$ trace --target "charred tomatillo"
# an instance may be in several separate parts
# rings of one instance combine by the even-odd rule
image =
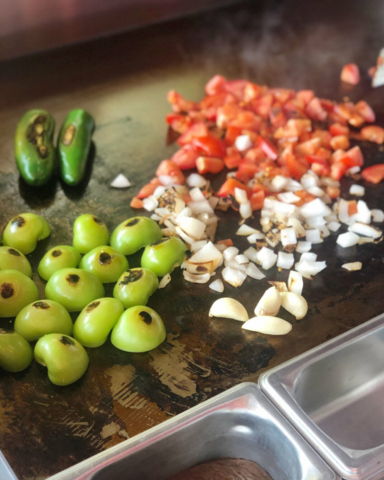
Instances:
[[[161,239],[145,248],[141,260],[142,267],[152,270],[158,277],[162,277],[168,273],[171,273],[175,267],[180,266],[184,260],[184,255],[187,249],[187,248],[183,241],[176,237],[167,237]]]
[[[38,241],[47,238],[50,234],[50,227],[46,220],[40,216],[32,213],[23,213],[10,220],[6,226],[3,236],[3,244],[17,249],[25,255],[30,253],[35,250]]]
[[[76,320],[74,327],[74,338],[84,346],[94,348],[103,345],[106,341],[110,332],[124,311],[124,308],[122,304],[119,300],[112,298],[102,298],[94,301],[84,308]]]
[[[81,253],[85,254],[99,246],[107,245],[109,242],[109,234],[107,226],[101,219],[94,215],[88,214],[84,214],[76,218],[73,228],[74,233],[73,240],[73,247]]]
[[[107,283],[116,282],[123,272],[129,268],[128,261],[126,257],[111,247],[107,246],[100,246],[102,247],[97,247],[85,255],[82,259],[80,264],[80,268],[92,273],[103,283]]]
[[[92,274],[83,270],[72,268],[65,268],[54,273],[50,278],[45,289],[46,297],[59,303],[65,307],[70,312],[75,312],[80,311],[89,303],[96,299],[104,296],[104,287],[98,278]]]
[[[31,346],[26,339],[17,333],[10,330],[0,329],[0,367],[9,372],[19,372],[27,368],[31,363],[33,359],[33,351]]]
[[[44,336],[37,341],[34,351],[34,356],[36,361],[40,364],[47,367],[48,371],[48,377],[53,384],[60,386],[65,386],[73,383],[80,379],[87,369],[89,364],[89,359],[85,350],[81,344],[73,338],[69,336],[57,333],[53,333]]]
[[[157,276],[152,271],[145,268],[134,268],[123,273],[115,285],[113,292],[113,296],[121,301],[126,309],[137,305],[147,305],[150,296],[157,290],[159,282]]]
[[[34,282],[28,277],[19,271],[13,270],[0,270],[0,317],[14,317],[28,304],[38,300],[38,289]]]
[[[112,331],[111,340],[112,344],[119,349],[124,351],[137,353],[144,352],[154,349],[164,341],[166,337],[166,332],[165,327],[161,318],[153,309],[145,306],[135,306],[125,311],[118,321]]]
[[[41,300],[30,304],[23,308],[16,317],[14,327],[15,331],[21,335],[30,342],[35,341],[47,334],[54,333],[60,333],[68,335],[72,335],[73,326],[71,318],[68,312],[63,306],[56,302],[51,300]]]
[[[146,217],[138,216],[126,220],[116,227],[111,236],[111,246],[124,255],[129,255],[133,254],[142,248],[162,238],[162,233],[158,224],[153,220]]]
[[[41,260],[38,267],[38,273],[44,280],[48,281],[49,279],[55,272],[64,268],[74,268],[78,267],[81,259],[81,255],[74,247],[67,245],[59,245],[49,250],[44,256]]]
[[[11,247],[2,246],[0,249],[0,270],[6,269],[10,269],[19,271],[29,277],[32,277],[32,271],[31,266],[28,260],[23,253],[16,249]]]

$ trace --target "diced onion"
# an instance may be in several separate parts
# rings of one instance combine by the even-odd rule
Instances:
[[[243,254],[242,254],[235,256],[235,261],[239,264],[245,264],[249,263],[249,261],[248,257]]]
[[[306,224],[310,227],[313,228],[317,228],[326,224],[327,223],[324,217],[320,216],[313,216],[315,217],[310,217],[306,220]]]
[[[257,260],[258,251],[255,248],[251,247],[250,247],[243,252],[243,253],[250,261],[254,262],[258,261]],[[225,252],[224,255],[225,257]]]
[[[225,267],[222,272],[222,274],[224,281],[235,287],[240,287],[243,283],[247,276],[247,274],[238,270],[229,267]]]
[[[353,215],[353,220],[359,222],[361,222],[367,224],[371,223],[371,213],[365,201],[359,200],[357,203],[357,210],[358,210],[357,214]]]
[[[244,264],[240,264],[234,259],[232,259],[232,260],[224,262],[225,267],[229,267],[243,272],[246,273],[246,265]]]
[[[293,218],[291,217],[288,219],[287,226],[291,226],[295,231],[296,237],[299,238],[303,238],[306,236],[306,232],[301,222],[297,218]]]
[[[361,270],[362,266],[362,263],[360,262],[354,262],[352,263],[347,263],[342,265],[342,269],[343,268],[350,271],[356,271]]]
[[[236,233],[236,235],[244,236],[248,236],[256,233],[260,233],[260,231],[249,226],[249,225],[244,224],[240,226]]]
[[[273,179],[270,184],[270,187],[272,187],[270,191],[277,192],[279,192],[283,190],[287,184],[288,184],[289,180],[288,178],[281,175],[276,175]],[[294,203],[292,202],[286,202],[289,203]]]
[[[131,186],[131,184],[127,177],[126,178],[123,174],[119,174],[111,183],[110,186],[114,188],[127,188]]]
[[[312,262],[304,260],[299,262],[295,264],[295,267],[296,271],[297,271],[303,275],[306,274],[312,276],[316,275],[318,273],[324,269],[325,269],[327,265],[325,261],[319,262]]]
[[[150,212],[156,209],[158,205],[158,200],[152,195],[143,200],[143,205],[144,209]]]
[[[171,280],[171,275],[168,273],[163,277],[159,283],[158,288],[161,289],[166,287]]]
[[[296,231],[292,228],[281,229],[281,241],[283,246],[285,247],[285,246],[297,244],[297,240],[295,232]]]
[[[201,202],[206,200],[206,199],[200,188],[197,187],[190,189],[189,193],[192,199],[192,201],[197,202]]]
[[[291,270],[289,275],[288,282],[288,290],[299,295],[303,294],[302,293],[303,287],[303,277],[300,273],[293,270]]]
[[[384,213],[382,210],[378,209],[373,209],[372,211],[371,209],[372,221],[376,223],[380,223],[384,221]]]
[[[278,252],[277,265],[278,268],[286,269],[290,269],[293,265],[294,261],[294,257],[293,254],[283,252],[279,251],[281,252]]]
[[[271,250],[266,247],[264,247],[258,252],[257,257],[257,262],[261,265],[264,270],[268,270],[269,269],[275,265],[277,260],[277,255]]]
[[[365,224],[363,223],[357,222],[347,228],[349,232],[353,232],[360,235],[368,237],[371,237],[375,239],[380,238],[382,235],[382,231],[370,225]]]
[[[307,190],[310,194],[315,196],[318,197],[323,197],[325,193],[320,187],[316,186],[312,186]]]
[[[203,248],[208,242],[207,240],[203,240],[195,242],[190,246],[191,253],[192,252],[196,252]]]
[[[163,186],[159,185],[161,186],[156,187],[155,192],[154,190],[153,196],[158,199],[159,198],[163,195],[164,195],[167,189],[167,187]]]
[[[352,232],[345,232],[347,233],[340,234],[337,239],[336,243],[341,246],[341,247],[346,248],[353,246],[357,244],[359,239],[358,235]]]
[[[374,241],[375,240],[371,237],[359,237],[358,241],[358,245],[363,245],[369,243],[373,243]]]
[[[311,242],[309,243],[316,244],[324,242],[322,237],[319,229],[312,229],[310,230],[306,230],[306,241]]]
[[[337,222],[334,221],[327,224],[328,229],[333,232],[337,232],[341,226],[341,224]]]
[[[240,204],[244,204],[248,202],[248,198],[247,193],[244,189],[235,187],[235,197],[236,201]]]
[[[203,222],[191,217],[178,217],[178,223],[181,229],[189,236],[199,241],[203,236],[206,226]]]
[[[173,176],[165,175],[160,175],[158,178],[162,185],[169,187],[170,186],[174,185],[174,182],[175,180]]]
[[[332,213],[330,209],[325,204],[321,199],[318,198],[314,200],[303,205],[300,209],[300,214],[305,218],[307,218],[315,216],[326,216]]]
[[[208,287],[215,291],[221,293],[224,291],[224,285],[221,279],[216,279],[216,280],[212,282]]]
[[[207,180],[202,176],[198,174],[194,173],[192,173],[192,174],[188,176],[186,180],[187,184],[191,187],[196,187],[201,188],[205,186],[207,182]]]
[[[299,197],[292,192],[286,192],[282,193],[279,193],[277,196],[280,201],[284,203],[288,203],[289,204],[298,202],[300,199],[300,197]]]
[[[207,283],[210,279],[210,275],[209,273],[201,274],[203,275],[192,274],[186,270],[183,270],[183,273],[184,279],[188,281],[188,282],[202,284]]]
[[[246,272],[248,276],[254,279],[259,280],[265,278],[265,274],[264,274],[258,269],[254,263],[248,263],[246,267]]]
[[[305,174],[301,177],[300,182],[304,189],[308,191],[311,187],[316,187],[318,184],[318,180],[312,175],[308,173],[306,174]]]
[[[198,273],[204,269],[211,274],[217,268],[222,265],[223,261],[223,254],[214,246],[212,242],[208,242],[208,243],[195,253],[187,262],[187,270],[191,273]]]
[[[246,219],[251,217],[252,215],[252,209],[250,201],[245,202],[247,203],[241,203],[240,206],[239,211],[242,218]]]
[[[305,260],[307,261],[314,262],[317,260],[317,256],[315,253],[311,252],[304,252],[302,255],[301,253],[300,262]]]
[[[265,236],[264,234],[260,232],[261,233],[255,233],[247,237],[248,242],[252,244],[252,243],[256,243],[257,240],[262,240],[266,237]]]
[[[223,253],[225,261],[229,261],[235,258],[239,253],[239,249],[233,246],[229,246],[231,247],[226,248]]]
[[[365,194],[365,189],[364,187],[360,185],[354,184],[355,185],[351,185],[349,192],[351,195],[360,196],[364,196]]]
[[[310,251],[312,247],[312,243],[308,241],[299,241],[296,248],[296,252],[301,253],[309,252]]]

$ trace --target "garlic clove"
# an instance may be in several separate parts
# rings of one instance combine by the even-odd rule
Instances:
[[[281,300],[279,292],[275,286],[273,286],[266,291],[259,301],[255,308],[255,312],[256,316],[270,316],[274,317],[278,312],[280,308],[281,304]]]
[[[271,316],[258,316],[252,318],[243,324],[242,328],[247,330],[270,335],[284,335],[288,333],[292,330],[292,325],[288,322],[284,320],[277,317]]]
[[[281,302],[281,306],[285,309],[290,313],[295,316],[296,320],[302,319],[306,315],[308,310],[308,306],[307,302],[303,296],[292,292],[280,292]]]
[[[209,317],[216,317],[227,318],[245,322],[249,319],[248,313],[243,305],[235,299],[226,297],[216,300],[213,304],[209,312]]]

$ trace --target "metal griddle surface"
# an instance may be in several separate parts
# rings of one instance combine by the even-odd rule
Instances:
[[[311,88],[320,96],[338,99],[348,96],[354,101],[364,98],[375,108],[380,126],[384,126],[384,87],[372,91],[367,73],[384,43],[384,7],[381,1],[296,1],[250,3],[192,17],[114,37],[2,64],[0,70],[0,188],[1,196],[0,223],[4,225],[13,216],[26,210],[42,214],[52,225],[52,236],[38,246],[31,259],[35,272],[39,260],[50,246],[71,242],[73,220],[81,213],[93,213],[104,219],[111,230],[119,223],[134,214],[129,207],[130,200],[141,185],[153,177],[156,165],[175,151],[176,146],[166,144],[167,134],[164,116],[170,110],[164,96],[173,87],[191,99],[201,99],[204,84],[211,75],[219,72],[231,78],[247,77],[258,83],[279,87]],[[167,341],[159,348],[147,354],[125,354],[107,344],[90,352],[90,367],[83,379],[70,387],[61,388],[51,385],[43,368],[34,363],[27,371],[16,375],[0,371],[0,447],[20,479],[42,479],[151,427],[242,381],[256,381],[260,373],[370,319],[384,310],[384,244],[341,249],[335,245],[335,234],[314,250],[321,260],[327,260],[328,268],[304,286],[310,309],[306,318],[298,323],[287,313],[280,314],[295,325],[290,335],[275,338],[242,331],[238,322],[208,318],[207,313],[211,304],[218,296],[204,285],[187,284],[178,269],[167,289],[155,292],[149,303],[163,317],[168,333]],[[52,112],[59,126],[68,111],[76,106],[89,110],[96,119],[94,160],[83,185],[74,190],[55,181],[43,189],[28,188],[18,179],[13,156],[13,136],[16,122],[28,108],[43,108]],[[252,312],[257,299],[268,285],[248,278],[239,291],[226,284],[225,293],[238,299]],[[339,75],[342,65],[352,61],[361,65],[362,83],[353,89],[340,85]],[[238,215],[230,212],[222,215],[217,238],[232,236],[237,228]],[[384,184],[367,188],[366,200],[371,208],[384,208]],[[121,171],[133,182],[133,187],[122,191],[109,189],[109,183]],[[362,144],[367,163],[384,160],[384,153],[376,146]],[[340,268],[343,263],[355,260],[363,261],[363,271],[350,273]],[[268,274],[268,280],[286,280],[287,274],[279,274],[274,267]],[[347,199],[350,181],[344,181],[343,196]],[[41,294],[45,291],[43,282],[35,275]],[[139,255],[131,260],[131,266],[139,266]],[[0,326],[6,328],[11,322],[1,319]]]

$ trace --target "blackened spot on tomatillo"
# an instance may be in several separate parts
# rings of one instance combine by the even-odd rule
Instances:
[[[140,219],[136,218],[134,219],[133,219],[129,221],[125,224],[126,227],[130,227],[135,225],[140,222]]]
[[[74,341],[69,337],[65,336],[61,336],[63,337],[60,337],[60,342],[64,345],[75,345]]]
[[[18,227],[22,227],[25,223],[25,219],[19,215],[12,220],[12,225],[14,225]]]
[[[32,305],[34,308],[41,309],[49,309],[50,307],[50,305],[43,301],[39,301],[37,302],[36,302]]]
[[[58,250],[54,250],[51,255],[54,257],[60,257],[58,256],[62,255],[63,252],[62,251],[57,249]]]
[[[106,252],[101,252],[99,256],[98,263],[99,261],[100,265],[107,265],[111,264],[112,260],[114,256]]]
[[[86,311],[89,312],[95,309],[100,305],[100,301],[95,301],[93,302],[86,307]]]
[[[11,298],[14,294],[15,293],[13,285],[9,283],[3,283],[0,288],[0,292],[1,296],[5,299]]]
[[[80,276],[76,274],[70,274],[68,275],[67,275],[66,279],[69,284],[73,286],[76,286],[80,279]]]
[[[19,252],[16,250],[12,248],[9,248],[8,251],[8,253],[14,256],[21,256],[20,252]]]
[[[152,322],[152,317],[149,313],[145,311],[141,311],[139,314],[139,315],[143,320],[145,324],[150,325]]]
[[[143,270],[139,269],[137,270],[130,270],[126,273],[128,273],[128,275],[124,275],[123,279],[119,282],[119,285],[127,285],[128,283],[132,283],[137,281],[144,275]]]
[[[205,266],[199,265],[196,267],[196,271],[199,272],[207,272],[208,270]]]
[[[166,242],[170,240],[169,238],[162,238],[158,240],[151,244],[151,246],[154,246],[159,245]]]
[[[100,225],[103,226],[104,226],[104,222],[100,219],[98,217],[94,216],[93,218],[94,222],[95,222]]]

